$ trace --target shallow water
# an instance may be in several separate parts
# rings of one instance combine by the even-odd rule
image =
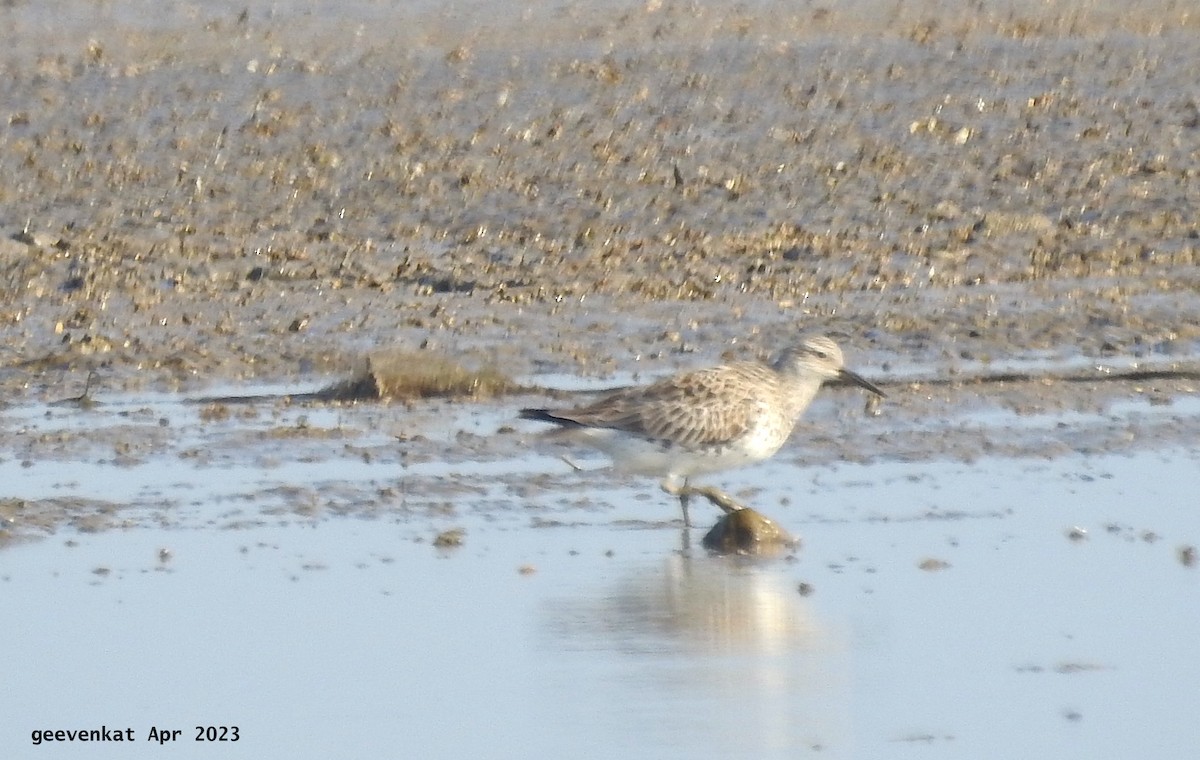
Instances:
[[[47,518],[48,539],[12,543],[0,555],[7,688],[0,700],[0,747],[6,757],[252,756],[611,757],[613,752],[658,757],[988,757],[999,747],[1006,756],[1180,756],[1196,745],[1200,582],[1179,551],[1200,541],[1198,453],[1175,444],[1060,456],[797,465],[788,458],[728,476],[805,543],[791,559],[768,561],[709,557],[696,550],[702,530],[681,532],[673,505],[648,482],[615,480],[604,472],[573,473],[550,454],[492,433],[510,418],[504,409],[444,406],[308,408],[263,400],[221,421],[201,416],[205,407],[153,395],[115,398],[90,410],[11,408],[0,418],[10,430],[71,429],[96,446],[105,427],[170,420],[172,438],[134,464],[4,461],[7,490],[34,499],[102,494],[114,507],[78,531]],[[31,745],[33,729],[133,727],[138,745]],[[431,418],[461,435],[417,439],[407,466],[387,421],[417,430]],[[973,422],[993,435],[1043,434],[1025,416],[991,411]],[[197,725],[237,725],[241,739],[218,749],[194,741]],[[1130,401],[1092,422],[1120,427],[1152,407]],[[836,417],[840,397],[812,409],[816,424],[871,427]],[[152,725],[184,730],[169,751],[145,740]],[[462,547],[437,550],[433,536],[451,526],[466,530]],[[1186,421],[1197,417],[1191,398],[1164,409]],[[431,454],[453,444],[467,447],[477,459]],[[965,425],[965,414],[944,420],[938,436]],[[265,433],[340,430],[338,438]]]

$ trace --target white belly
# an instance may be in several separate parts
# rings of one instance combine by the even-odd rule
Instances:
[[[786,439],[759,428],[733,444],[692,449],[677,445],[667,445],[610,429],[591,429],[581,432],[580,440],[610,456],[616,469],[623,472],[664,477],[681,477],[742,467],[767,459],[778,451]]]

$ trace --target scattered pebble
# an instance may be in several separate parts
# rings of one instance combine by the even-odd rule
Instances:
[[[1191,568],[1196,566],[1198,560],[1196,547],[1191,545],[1186,545],[1179,548],[1178,553],[1178,559],[1183,566]]]
[[[440,533],[433,539],[433,545],[438,548],[451,548],[461,546],[464,542],[465,530],[461,528],[451,528]]]
[[[936,558],[927,558],[918,563],[918,568],[925,571],[933,572],[942,570],[951,567],[950,563]]]

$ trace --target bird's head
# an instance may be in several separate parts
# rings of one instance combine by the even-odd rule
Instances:
[[[840,349],[834,341],[823,335],[807,336],[781,353],[774,366],[777,371],[791,375],[816,377],[823,381],[839,379],[859,386],[881,397],[885,396],[884,392],[868,380],[844,367],[844,358]]]

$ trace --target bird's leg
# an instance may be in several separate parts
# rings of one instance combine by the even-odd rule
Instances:
[[[671,495],[679,497],[684,517],[685,526],[690,526],[688,507],[689,497],[693,495],[702,496],[725,512],[730,513],[747,508],[726,493],[712,486],[692,486],[685,479],[682,485],[678,485],[671,481],[664,481],[662,487],[665,492]]]
[[[566,455],[560,455],[560,459],[566,463],[569,466],[576,472],[582,472],[585,468],[579,465],[573,461]]]

